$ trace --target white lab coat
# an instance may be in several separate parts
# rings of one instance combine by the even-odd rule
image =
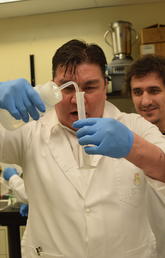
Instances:
[[[152,187],[150,189],[149,187],[148,196],[149,196],[148,201],[148,214],[150,223],[153,231],[156,238],[157,248],[158,258],[164,258],[165,256],[165,195],[162,195],[159,191],[155,191]]]
[[[0,175],[0,196],[2,196],[8,193],[9,189],[7,185],[6,185],[4,181],[5,181]]]
[[[148,187],[150,187],[142,170],[132,164],[124,159],[115,159],[103,156],[94,156],[91,162],[93,166],[97,166],[94,170],[88,187],[84,187],[82,180],[82,172],[75,161],[71,147],[65,134],[64,129],[60,126],[53,110],[51,111],[38,121],[34,121],[13,132],[0,130],[0,156],[3,161],[9,163],[16,163],[23,167],[24,175],[24,179],[29,202],[29,212],[27,230],[22,242],[23,250],[23,258],[35,258],[41,255],[45,258],[157,258],[155,237],[149,222],[146,204],[147,200]],[[110,103],[106,103],[104,116],[114,118],[119,120],[125,124],[131,129],[143,137],[159,146],[165,152],[165,142],[161,134],[156,127],[152,125],[136,114],[128,114],[122,113]]]
[[[4,189],[2,193],[8,193],[9,189],[11,189],[18,202],[26,203],[28,202],[27,195],[26,193],[23,179],[21,177],[22,171],[20,170],[22,169],[17,166],[13,164],[12,164],[12,167],[15,168],[17,170],[18,174],[18,175],[16,174],[12,176],[11,176],[9,180],[5,180],[2,175],[1,182],[2,180],[2,186]],[[10,164],[1,164],[2,168],[2,170],[8,167],[11,167],[11,166]]]
[[[148,190],[148,199],[147,203],[149,220],[153,231],[156,238],[157,248],[158,258],[165,258],[165,184],[161,182],[148,178],[148,181],[151,186]]]
[[[14,190],[12,188],[12,186],[16,186],[16,188],[18,184],[17,182],[13,183],[15,184],[11,183],[11,187],[9,183],[9,182],[4,179],[3,176],[3,170],[8,167],[11,167],[11,165],[9,164],[0,163],[1,171],[2,169],[2,174],[0,176],[0,193],[1,195],[8,194],[9,190],[10,189]],[[16,169],[19,174],[23,173],[21,172],[21,168],[16,165],[17,164],[12,164],[12,167]],[[1,125],[0,124],[0,129],[4,128]],[[19,190],[17,187],[16,191],[18,190],[20,193],[21,195],[21,192]],[[23,194],[24,196],[24,193]]]

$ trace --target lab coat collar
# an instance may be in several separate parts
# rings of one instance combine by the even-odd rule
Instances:
[[[121,114],[123,114],[117,107],[108,101],[107,102],[106,100],[105,105],[103,116],[105,118],[111,118],[109,117],[119,120],[121,116]]]

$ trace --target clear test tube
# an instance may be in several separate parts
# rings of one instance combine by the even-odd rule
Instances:
[[[86,119],[86,114],[85,110],[84,97],[85,92],[76,91],[76,99],[77,103],[78,115],[79,120],[82,119]],[[92,165],[91,167],[90,160],[90,155],[88,155],[85,151],[83,145],[82,147],[82,156],[83,160],[82,164],[83,163],[82,167],[80,167],[81,169],[84,168],[90,169],[94,167]]]
[[[76,92],[76,97],[77,105],[78,113],[78,117],[79,121],[81,119],[86,119],[86,115],[84,101],[84,96],[85,92],[77,91]]]
[[[78,87],[77,83],[73,82],[74,81],[70,81],[60,86],[59,87],[60,91],[61,90],[71,85],[73,85],[75,88],[76,95],[77,109],[78,113],[78,117],[79,121],[81,119],[86,119],[86,114],[85,110],[84,97],[85,92],[79,91],[79,87]],[[90,161],[90,155],[88,155],[85,151],[83,145],[82,148],[82,153],[83,163],[82,161],[83,166],[79,168],[93,168],[93,166],[91,166]]]

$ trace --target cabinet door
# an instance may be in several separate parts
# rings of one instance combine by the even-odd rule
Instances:
[[[7,228],[3,226],[1,226],[0,229],[0,258],[8,258],[8,245],[7,232]]]
[[[25,226],[20,226],[20,239],[22,239],[25,228]],[[1,258],[1,257],[0,256],[0,258]]]

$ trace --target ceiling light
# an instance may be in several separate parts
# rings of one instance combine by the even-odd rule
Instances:
[[[24,1],[22,0],[0,0],[0,4],[3,3],[8,3],[13,2]]]

